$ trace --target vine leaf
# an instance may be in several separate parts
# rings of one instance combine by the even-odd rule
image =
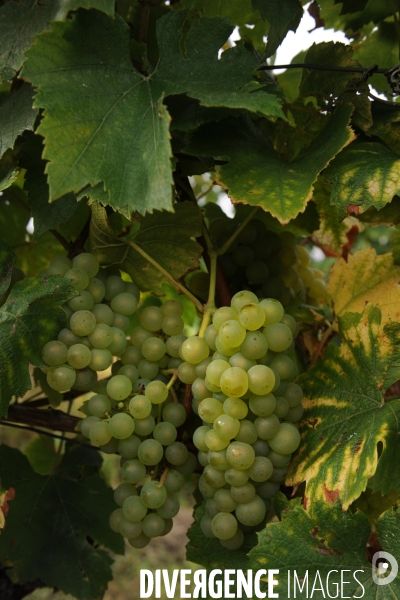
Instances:
[[[68,281],[58,276],[28,278],[17,283],[12,289],[6,302],[0,309],[0,416],[6,416],[9,403],[13,396],[21,396],[32,387],[29,371],[29,362],[37,366],[43,365],[41,354],[44,344],[56,338],[59,331],[66,325],[67,317],[60,305],[75,295],[75,291]]]
[[[15,260],[15,254],[11,250],[7,244],[0,239],[0,298],[7,291],[10,285],[12,272]]]
[[[332,186],[331,204],[337,207],[340,218],[346,217],[348,205],[353,205],[360,207],[358,212],[363,212],[373,205],[378,211],[392,200],[395,194],[400,192],[400,161],[399,156],[380,143],[357,143],[345,148],[333,161],[324,174],[324,180]]]
[[[35,0],[12,0],[4,3],[0,10],[0,79],[11,79],[21,67],[24,61],[24,53],[32,45],[34,36],[46,30],[51,21],[65,20],[69,12],[80,7],[87,8],[96,8],[104,11],[111,16],[114,14],[114,0],[53,0],[49,2],[39,2]]]
[[[289,31],[296,31],[303,15],[303,8],[298,0],[288,0],[283,3],[279,0],[252,0],[252,5],[254,10],[259,10],[262,18],[270,23],[266,48],[266,57],[272,56],[283,41]]]
[[[123,538],[112,532],[107,526],[109,515],[115,507],[111,491],[99,474],[100,460],[96,452],[74,446],[67,452],[59,468],[46,476],[34,472],[27,459],[17,450],[4,445],[0,449],[0,474],[3,485],[15,488],[15,497],[10,504],[6,525],[0,537],[0,561],[9,567],[8,575],[14,582],[22,583],[39,579],[49,587],[54,587],[81,600],[89,600],[102,597],[112,576],[111,569],[112,560],[105,549],[99,548],[98,543],[116,553],[123,553]]]
[[[348,124],[352,108],[348,106],[340,106],[316,139],[291,162],[284,162],[273,149],[268,139],[248,117],[228,118],[218,123],[206,124],[197,131],[185,151],[191,154],[221,156],[229,156],[229,162],[221,167],[217,175],[218,183],[225,188],[234,203],[243,203],[261,207],[285,224],[305,210],[307,203],[312,198],[313,185],[319,174],[342,148],[352,141],[354,135]]]
[[[344,512],[337,502],[334,506],[321,501],[316,502],[308,512],[295,501],[290,501],[281,512],[282,521],[267,524],[266,528],[259,533],[259,544],[249,552],[250,567],[255,571],[259,569],[279,569],[279,584],[273,590],[282,597],[312,598],[319,600],[338,594],[338,589],[342,590],[341,597],[361,597],[366,600],[384,600],[390,596],[394,599],[400,597],[399,577],[386,586],[378,586],[373,582],[372,575],[373,566],[367,559],[368,542],[371,530],[367,517],[360,511],[354,514]],[[383,549],[398,557],[400,552],[399,536],[400,513],[389,510],[377,522],[378,537]],[[294,571],[300,584],[305,584],[302,593],[296,582],[296,593],[294,593]],[[343,579],[343,570],[347,571]]]
[[[288,479],[289,484],[294,485],[303,481],[307,481],[306,496],[308,501],[340,499],[345,509],[369,486],[372,490],[385,494],[393,489],[400,490],[400,473],[392,468],[400,459],[400,448],[397,441],[399,436],[400,400],[394,400],[385,404],[384,395],[387,388],[400,379],[400,323],[390,323],[383,327],[380,309],[369,305],[362,314],[348,313],[339,319],[339,331],[343,339],[340,346],[328,345],[323,356],[309,372],[301,377],[300,384],[303,388],[305,397],[303,403],[305,411],[301,427],[302,442],[291,466]],[[378,447],[382,443],[382,451],[378,457]]]
[[[142,291],[151,291],[158,295],[165,295],[161,284],[170,282],[164,275],[129,244],[130,240],[142,249],[176,279],[183,277],[186,273],[197,268],[202,250],[201,246],[191,238],[200,236],[202,231],[202,222],[200,209],[194,204],[189,202],[175,204],[175,213],[170,213],[158,211],[144,217],[141,221],[138,231],[128,239],[116,238],[109,225],[105,209],[98,203],[92,204],[92,216],[90,236],[91,248],[101,264],[116,265],[129,274]]]
[[[162,209],[172,211],[172,190],[171,151],[169,137],[169,116],[163,101],[165,96],[186,93],[206,106],[242,108],[268,116],[284,118],[274,84],[258,82],[253,76],[259,64],[252,54],[240,45],[225,51],[219,61],[218,52],[233,30],[224,18],[194,18],[186,32],[188,11],[170,12],[159,20],[157,32],[160,59],[152,74],[146,77],[133,67],[129,52],[130,30],[121,17],[111,20],[104,14],[81,11],[65,23],[54,23],[51,32],[38,36],[35,44],[28,52],[22,76],[31,81],[36,88],[35,106],[46,109],[39,131],[45,138],[45,158],[50,161],[47,166],[51,201],[71,191],[78,192],[89,183],[93,187],[101,182],[109,195],[109,204],[127,216],[134,210],[142,214]]]
[[[33,92],[32,88],[29,84],[25,83],[16,92],[12,93],[0,107],[0,158],[4,154],[6,150],[14,147],[14,143],[18,136],[26,130],[33,130],[36,117],[39,111],[33,108]]]
[[[0,192],[10,187],[15,181],[18,176],[19,171],[15,168],[15,164],[7,167],[2,166],[0,169]]]
[[[372,304],[380,307],[383,324],[390,320],[400,321],[400,268],[393,264],[393,255],[389,253],[378,256],[373,248],[367,248],[349,256],[347,262],[343,259],[337,260],[331,269],[327,288],[328,293],[334,305],[334,311],[338,316],[342,316],[347,312],[362,312],[366,304]]]

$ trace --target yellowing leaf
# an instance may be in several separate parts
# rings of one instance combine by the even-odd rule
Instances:
[[[367,304],[377,305],[381,309],[383,324],[390,320],[400,320],[400,267],[393,264],[393,257],[390,253],[378,256],[373,248],[369,248],[355,253],[349,257],[347,262],[343,259],[338,260],[331,269],[327,289],[329,295],[333,303],[335,312],[339,317],[348,312],[362,312]]]

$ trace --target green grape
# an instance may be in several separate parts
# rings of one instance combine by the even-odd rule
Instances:
[[[180,316],[176,315],[168,315],[163,318],[162,324],[162,330],[165,334],[169,336],[181,335],[184,328],[184,322]]]
[[[224,413],[228,415],[234,419],[244,419],[248,412],[248,405],[239,398],[226,398],[223,403],[223,409]]]
[[[152,405],[150,401],[146,396],[142,395],[137,395],[130,399],[129,404],[129,413],[136,419],[143,419],[150,415],[151,411]]]
[[[192,394],[195,399],[199,402],[200,402],[211,395],[208,389],[205,384],[205,383],[204,379],[198,378],[193,382],[192,387]]]
[[[220,540],[220,544],[225,548],[229,550],[236,550],[240,548],[243,544],[244,540],[244,534],[242,530],[238,528],[235,534],[230,538],[226,540]]]
[[[212,358],[214,360],[222,359],[228,361],[230,356],[234,355],[236,353],[240,350],[240,346],[234,347],[229,347],[222,344],[218,334],[215,340],[215,344],[218,351],[214,354],[220,354],[220,356],[214,359],[214,355]]]
[[[155,426],[155,422],[154,418],[151,414],[146,417],[141,419],[135,419],[135,430],[137,435],[144,437],[151,434],[153,431]]]
[[[129,414],[123,413],[117,413],[112,416],[108,424],[109,431],[112,436],[118,439],[124,439],[129,437],[133,432],[135,428],[135,422]]]
[[[244,442],[251,445],[257,440],[257,433],[254,424],[250,421],[245,419],[240,422],[240,427],[238,433],[234,436],[237,441]]]
[[[247,482],[249,478],[249,474],[246,470],[242,471],[238,470],[234,468],[229,468],[225,471],[224,475],[226,483],[232,486],[243,486]]]
[[[285,394],[287,387],[287,383],[289,383],[285,381],[281,381],[279,387],[275,392],[275,395],[278,396],[282,396]]]
[[[163,518],[157,514],[151,513],[144,518],[142,526],[143,530],[143,534],[151,539],[162,535],[165,527],[165,522]]]
[[[191,336],[185,340],[182,344],[181,348],[181,352],[183,360],[191,364],[197,365],[208,357],[209,353],[209,348],[205,340],[196,336]]]
[[[153,337],[152,332],[148,331],[142,327],[134,327],[136,328],[132,331],[130,336],[132,345],[141,350],[144,341],[152,337]]]
[[[159,361],[165,354],[166,350],[166,346],[164,342],[159,338],[155,337],[151,337],[143,342],[141,350],[144,358],[150,361]]]
[[[111,409],[111,403],[108,397],[104,395],[100,394],[96,394],[89,399],[88,404],[88,408],[90,413],[95,416],[100,417],[104,417],[105,413]]]
[[[96,383],[91,391],[92,391],[97,394],[101,394],[106,395],[107,393],[106,386],[107,388],[107,380],[102,380]]]
[[[47,382],[50,387],[55,390],[60,392],[64,392],[68,390],[74,386],[76,379],[76,371],[72,368],[68,366],[58,366],[50,368],[47,374]]]
[[[120,523],[119,532],[122,536],[131,540],[138,538],[142,532],[142,522],[140,521],[133,524],[124,517],[123,517]]]
[[[246,290],[245,291],[241,291],[237,293],[232,297],[231,306],[238,314],[242,308],[248,304],[258,304],[259,302],[257,296],[250,291]]]
[[[94,371],[103,371],[107,369],[111,366],[112,362],[112,355],[108,349],[101,349],[93,348],[91,351],[91,360],[88,366]]]
[[[47,365],[52,366],[58,366],[63,364],[67,362],[67,356],[68,348],[63,342],[54,340],[47,343],[43,346],[42,352],[42,356],[43,360]]]
[[[144,504],[148,508],[153,509],[157,509],[161,507],[165,502],[167,498],[167,492],[164,486],[160,482],[156,481],[148,481],[143,487],[141,491],[140,496]],[[146,441],[152,441],[151,439]]]
[[[265,519],[266,513],[266,507],[262,499],[256,494],[253,499],[249,502],[245,504],[239,504],[235,510],[235,514],[238,521],[244,525],[249,526],[255,526],[261,523]]]
[[[70,319],[73,313],[72,309],[70,309],[70,308],[67,304],[63,304],[62,307],[68,318],[68,320]]]
[[[128,483],[121,483],[114,491],[114,501],[120,506],[122,506],[126,498],[132,496],[137,496],[138,492],[134,486]]]
[[[257,364],[255,360],[252,360],[245,357],[244,356],[241,352],[237,352],[229,358],[229,364],[233,367],[237,367],[241,368],[247,372],[251,367],[256,365]]]
[[[162,310],[156,306],[149,306],[144,308],[141,312],[139,316],[139,320],[142,327],[151,332],[155,332],[160,330],[162,326],[162,322],[164,317]]]
[[[271,393],[267,393],[269,394],[261,395],[251,394],[249,398],[249,406],[251,411],[256,415],[262,417],[266,417],[272,414],[276,407],[276,397]]]
[[[123,513],[121,508],[114,510],[111,514],[109,518],[109,526],[111,530],[117,533],[120,533],[120,524],[122,520],[123,516]]]
[[[130,282],[125,282],[125,291],[135,297],[138,302],[139,302],[140,298],[140,290],[136,283]]]
[[[290,461],[292,455],[290,454],[286,455],[280,454],[274,451],[270,451],[268,457],[274,467],[279,468],[287,467]]]
[[[248,374],[243,369],[236,367],[231,367],[223,372],[220,379],[220,384],[222,392],[227,396],[234,398],[238,398],[246,394],[248,387]],[[251,368],[253,369],[257,368],[257,366]],[[250,368],[249,374],[251,370]]]
[[[273,298],[266,298],[260,302],[260,305],[263,309],[265,313],[265,317],[264,326],[266,327],[273,324],[278,323],[281,321],[284,314],[284,310],[282,304],[277,300]]]
[[[89,282],[89,278],[86,272],[80,269],[76,268],[72,268],[65,273],[64,278],[66,278],[77,291],[82,291],[88,286]]]
[[[200,528],[205,537],[210,538],[215,538],[215,535],[213,534],[211,526],[212,522],[212,518],[209,514],[205,514],[200,521]],[[211,500],[213,499],[208,499]]]
[[[99,448],[103,453],[110,454],[116,454],[118,451],[118,442],[115,438],[111,438],[111,439],[107,444],[103,445],[102,444]]]
[[[137,307],[137,301],[136,297],[127,292],[122,292],[113,297],[111,301],[111,309],[116,313],[126,316],[130,316],[136,311]]]
[[[119,275],[112,275],[107,277],[105,281],[105,299],[109,302],[116,296],[121,293],[125,292],[125,283]]]
[[[91,310],[95,318],[96,324],[105,324],[111,326],[113,322],[114,315],[110,307],[105,304],[95,304]]]
[[[197,377],[194,365],[187,362],[182,362],[178,368],[178,376],[181,382],[188,384],[192,384]]]
[[[292,332],[293,338],[297,337],[299,331],[299,327],[297,323],[294,318],[290,315],[286,314],[284,314],[281,320],[281,322],[287,326]]]
[[[198,484],[198,488],[200,492],[204,498],[213,498],[217,490],[217,489],[210,485],[206,482],[203,476],[202,475],[199,479]]]
[[[193,435],[193,443],[196,447],[197,449],[201,451],[208,452],[209,449],[206,443],[205,437],[208,432],[210,431],[210,427],[208,426],[199,426],[195,431]]]
[[[274,413],[266,417],[258,417],[254,422],[258,437],[261,439],[270,441],[271,438],[274,437],[279,430],[280,424],[278,417]]]
[[[229,464],[226,458],[226,449],[219,451],[208,451],[207,456],[207,463],[209,464],[219,471],[224,471],[229,468]]]
[[[287,414],[289,409],[289,406],[287,400],[283,397],[276,396],[276,407],[274,411],[274,414],[280,419],[284,418]]]
[[[81,310],[75,312],[70,319],[70,328],[75,335],[82,336],[86,336],[91,333],[94,329],[96,325],[96,321],[95,317],[93,313],[86,310]]]
[[[184,463],[181,464],[176,466],[176,470],[177,470],[181,473],[186,476],[188,476],[194,473],[197,467],[198,463],[197,457],[193,454],[194,453],[189,452],[187,458]]]
[[[127,520],[133,523],[140,522],[146,516],[147,512],[147,508],[144,504],[140,496],[129,496],[124,502],[122,507],[123,515]]]
[[[101,324],[96,324],[92,332],[88,335],[88,339],[94,348],[99,349],[104,349],[108,348],[112,341],[113,337],[112,330],[108,325],[100,323]]]
[[[146,386],[145,395],[149,399],[152,404],[160,404],[164,402],[167,398],[168,394],[168,389],[165,383],[161,381],[152,381]]]
[[[188,456],[188,451],[186,447],[183,443],[179,442],[175,442],[168,446],[165,451],[165,456],[169,463],[175,466],[182,465],[186,460]]]
[[[125,332],[128,330],[130,324],[129,317],[126,316],[118,313],[113,312],[113,319],[112,326],[120,329]]]
[[[300,436],[299,432],[293,424],[289,423],[281,423],[279,428],[276,434],[269,441],[270,446],[272,450],[280,454],[290,454],[294,452],[298,447],[300,443]]]
[[[146,474],[146,469],[139,459],[127,459],[122,466],[120,473],[122,478],[126,483],[135,484],[141,482],[144,478]]]
[[[92,443],[98,446],[107,444],[111,439],[111,435],[109,431],[107,423],[103,422],[99,422],[93,424],[90,429],[89,433],[89,437]]]
[[[110,397],[115,400],[118,401],[126,399],[132,392],[132,383],[128,377],[124,375],[116,375],[109,380],[107,384],[107,392]]]
[[[52,275],[57,275],[63,277],[64,277],[67,272],[71,267],[63,263],[53,264],[53,260],[52,262],[48,268],[45,272],[47,276]],[[9,288],[13,288],[13,280],[12,282],[13,277],[12,277]],[[16,270],[15,266],[13,270],[13,274],[14,276],[14,271],[17,271]],[[21,279],[17,279],[14,283],[24,278],[22,277]]]
[[[275,483],[270,481],[266,481],[257,487],[257,495],[264,500],[269,500],[273,498],[279,491],[280,487],[279,483]]]
[[[251,331],[255,331],[262,327],[265,319],[265,314],[263,308],[257,304],[251,303],[247,304],[240,309],[239,316],[239,320],[242,326],[246,329]],[[242,341],[243,342],[245,335]]]
[[[224,360],[228,362],[229,362],[229,357],[217,351],[213,353],[212,357],[212,361],[217,360]]]
[[[70,329],[66,328],[64,328],[59,332],[58,336],[58,340],[64,344],[68,348],[75,344],[79,343],[81,342],[81,338],[73,333]]]
[[[226,483],[224,475],[224,472],[217,469],[211,465],[207,465],[204,470],[203,475],[206,482],[213,487],[218,488],[218,489],[224,487]]]
[[[230,444],[227,449],[227,460],[231,467],[235,468],[239,470],[246,470],[250,468],[254,461],[255,457],[255,453],[253,448],[249,444],[235,441]]]
[[[137,366],[140,377],[151,380],[155,378],[159,371],[159,365],[155,362],[149,361],[145,359],[142,359]]]
[[[181,345],[187,338],[185,335],[182,334],[178,335],[170,336],[166,342],[166,350],[171,357],[176,358],[180,358],[179,351]]]
[[[208,453],[199,451],[198,454],[198,460],[200,464],[204,467],[208,465],[209,464],[208,459]]]
[[[267,265],[264,261],[260,260],[254,260],[254,262],[247,266],[245,271],[246,277],[249,283],[254,284],[260,285],[267,281],[269,274],[269,269]]]
[[[185,422],[186,418],[186,411],[183,405],[176,403],[170,403],[165,406],[162,411],[162,417],[163,421],[170,423],[176,427],[180,426]]]
[[[288,383],[284,396],[288,402],[290,408],[294,408],[301,404],[303,397],[303,393],[301,388],[298,384],[294,383]]]
[[[268,345],[265,337],[260,331],[256,331],[247,333],[245,339],[240,348],[240,351],[243,356],[248,359],[253,360],[261,359],[268,351]]]
[[[268,443],[266,440],[258,439],[257,439],[255,443],[251,444],[255,452],[256,456],[265,456],[263,457],[269,456],[270,448]]]
[[[127,345],[125,352],[121,356],[121,360],[124,365],[128,365],[129,364],[133,365],[137,367],[139,363],[143,358],[143,356],[140,349],[134,346]]]
[[[124,375],[128,377],[132,383],[133,386],[139,379],[139,374],[137,368],[133,365],[128,364],[118,368],[118,370],[117,374]],[[115,363],[113,364],[117,364],[119,363]]]
[[[275,385],[275,376],[273,371],[268,367],[264,365],[257,365],[250,368],[247,373],[248,379],[248,384],[250,391],[254,394],[260,395],[264,396],[272,391]]]
[[[230,369],[230,365],[227,361],[221,360],[214,360],[216,361],[211,361],[207,367],[206,372],[206,377],[209,382],[214,385],[219,387],[221,377],[224,372],[228,369]]]
[[[140,461],[144,464],[148,466],[153,466],[159,463],[162,458],[164,453],[163,448],[159,442],[153,439],[147,439],[142,442],[139,448],[138,453],[138,457]]]
[[[86,290],[92,297],[94,303],[100,303],[104,299],[105,291],[105,287],[103,283],[100,279],[93,277],[95,278],[90,278],[89,283]]]
[[[205,436],[205,440],[207,448],[212,451],[218,451],[222,450],[228,446],[230,440],[225,440],[221,439],[213,429],[210,429]]]
[[[136,435],[132,435],[124,439],[118,440],[118,451],[123,458],[132,459],[137,458],[138,451],[141,441]]]
[[[234,516],[230,513],[224,512],[220,512],[213,518],[211,527],[212,531],[216,538],[222,540],[226,540],[231,538],[236,533],[238,525],[237,526],[237,521]]]
[[[207,327],[205,331],[204,338],[206,342],[210,349],[214,351],[216,350],[215,341],[215,340],[218,335],[218,331],[213,324],[212,324]]]
[[[230,348],[236,348],[240,346],[244,340],[246,335],[246,330],[242,322],[242,324],[236,320],[229,320],[224,322],[221,326],[219,330],[218,337],[221,345]]]
[[[272,361],[277,354],[274,352],[270,350],[268,350],[264,356],[259,359],[258,359],[257,363],[260,364],[262,364],[266,366],[269,366]]]
[[[218,509],[214,496],[214,498],[210,498],[205,501],[205,514],[211,517],[215,516],[218,512],[222,512]],[[225,511],[228,512],[230,511]]]
[[[297,406],[289,409],[286,414],[284,418],[286,422],[297,423],[302,417],[304,412],[304,408],[301,404]]]
[[[182,362],[185,362],[181,360],[183,359],[177,358],[169,358],[167,366],[168,369],[177,369]]]
[[[59,256],[56,256],[52,259],[51,264],[52,265],[56,266],[57,265],[65,265],[69,267],[70,269],[72,266],[72,261],[65,256],[61,255],[57,255]]]
[[[90,350],[92,349],[92,346],[90,342],[89,341],[87,336],[84,336],[79,338],[79,343],[83,344],[84,345]]]
[[[274,468],[273,471],[272,475],[270,477],[270,481],[274,483],[283,483],[285,480],[288,469],[286,468]]]
[[[169,315],[173,315],[182,316],[184,309],[184,308],[181,302],[177,299],[168,299],[162,304],[161,309],[163,313],[165,316]]]
[[[158,362],[157,360],[158,365],[160,369],[166,369],[168,365],[170,359],[166,353]]]
[[[214,498],[218,511],[225,512],[229,513],[235,510],[237,506],[237,502],[233,499],[229,490],[225,489],[218,489],[215,494],[213,500]]]
[[[232,498],[239,504],[244,504],[250,502],[254,498],[256,491],[254,485],[249,482],[247,482],[240,486],[231,486],[230,491]]]
[[[275,379],[275,382],[272,391],[274,394],[276,398],[277,396],[276,391],[280,386],[280,377],[277,371],[276,371],[272,369],[271,370]],[[265,368],[269,368],[271,367],[267,367]]]
[[[100,266],[98,261],[94,255],[89,253],[81,253],[74,258],[73,263],[73,268],[77,269],[81,269],[87,273],[90,278],[92,278],[96,276],[99,270]]]
[[[214,430],[218,437],[222,440],[230,440],[235,438],[240,428],[240,423],[237,419],[233,419],[233,418],[226,414],[222,414],[214,420],[213,426]]]
[[[81,370],[75,370],[76,378],[74,383],[71,388],[78,391],[86,392],[91,391],[97,383],[97,373],[88,368]]]
[[[84,345],[79,343],[73,345],[68,349],[67,356],[67,360],[69,364],[76,369],[81,369],[86,367],[90,364],[91,360],[91,351]]]
[[[165,519],[165,524],[163,533],[160,535],[165,536],[172,530],[173,526],[173,520],[171,519]]]
[[[80,430],[83,435],[88,438],[89,438],[89,432],[92,425],[100,422],[100,418],[95,416],[89,416],[85,418],[80,422]]]
[[[217,417],[223,413],[223,407],[221,403],[217,400],[213,398],[206,398],[200,402],[198,409],[198,414],[202,420],[208,423],[213,423]]]
[[[153,432],[153,436],[160,444],[164,446],[168,446],[175,442],[177,435],[177,431],[175,427],[171,423],[165,422],[159,422],[155,427]]]
[[[248,246],[244,245],[240,245],[232,251],[232,259],[235,264],[239,267],[244,268],[251,264],[254,260],[254,254],[252,249]]]
[[[195,366],[195,368],[196,378],[200,378],[204,379],[206,377],[207,369],[208,365],[212,362],[212,358],[208,357],[200,363]]]
[[[282,323],[275,323],[264,328],[263,333],[267,341],[268,347],[272,350],[276,352],[282,352],[289,348],[293,340],[293,336],[291,330],[287,326]]]
[[[272,369],[278,373],[281,379],[290,379],[293,374],[295,365],[293,361],[286,355],[279,354],[274,357],[269,366]]]
[[[80,310],[90,310],[93,308],[94,302],[92,295],[86,290],[82,290],[78,295],[68,301],[68,305],[70,309],[74,312]]]
[[[218,332],[223,323],[230,320],[234,320],[239,321],[239,317],[237,313],[234,308],[228,307],[221,307],[216,310],[212,318],[212,322],[215,329],[216,329]]]
[[[256,456],[254,461],[248,472],[251,479],[256,482],[263,482],[270,478],[273,470],[273,465],[271,461],[268,457],[260,456]]]
[[[185,482],[184,476],[175,469],[169,469],[168,473],[164,482],[164,487],[169,495],[177,493],[183,486]]]
[[[143,533],[140,534],[140,535],[134,538],[132,538],[128,539],[128,543],[133,547],[137,549],[142,549],[147,546],[150,542],[151,540]]]

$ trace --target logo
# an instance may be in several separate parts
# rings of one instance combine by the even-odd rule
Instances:
[[[389,584],[395,579],[398,573],[398,564],[394,556],[387,552],[381,551],[375,553],[372,560],[372,574],[373,580],[376,584],[380,586]]]

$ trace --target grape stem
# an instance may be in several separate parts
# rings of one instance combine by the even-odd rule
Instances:
[[[167,477],[168,473],[170,469],[170,467],[166,467],[162,474],[160,478],[160,487],[164,486],[165,481]]]
[[[128,241],[129,245],[151,264],[163,274],[172,284],[176,289],[188,297],[192,301],[199,313],[203,313],[203,306],[199,300],[183,285],[179,282],[166,270],[154,259],[148,254],[139,246],[133,241]]]
[[[217,252],[213,249],[209,249],[210,263],[210,279],[208,300],[204,306],[204,310],[203,317],[198,335],[200,338],[204,338],[205,332],[211,321],[211,318],[215,311],[216,310],[215,301],[216,281],[217,277]]]
[[[177,369],[174,369],[173,371],[173,375],[170,380],[166,386],[170,392],[173,385],[178,378],[178,374]]]
[[[223,245],[218,251],[218,255],[222,255],[226,253],[226,252],[234,241],[249,222],[252,219],[259,209],[257,205],[246,218],[233,233],[227,241]]]
[[[307,370],[309,370],[314,366],[322,352],[329,339],[329,338],[332,333],[334,329],[334,325],[330,325],[326,330],[314,354],[313,355],[310,363]]]

